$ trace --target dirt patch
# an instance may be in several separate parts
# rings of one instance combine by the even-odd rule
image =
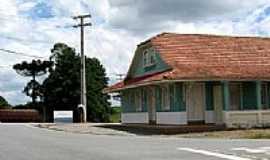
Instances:
[[[246,130],[239,130],[223,131],[209,132],[197,133],[193,133],[176,135],[174,136],[181,138],[213,138],[232,139],[270,139],[270,129],[248,129]]]

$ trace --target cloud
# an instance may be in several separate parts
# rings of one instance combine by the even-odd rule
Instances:
[[[99,58],[111,79],[110,84],[117,81],[116,73],[126,73],[136,48],[137,44],[160,32],[197,33],[241,35],[253,35],[268,36],[270,32],[270,10],[267,4],[268,0],[247,1],[239,0],[228,0],[224,1],[210,0],[149,0],[145,1],[141,0],[115,0],[111,1],[107,0],[98,1],[80,0],[24,0],[22,1],[10,0],[0,2],[0,22],[1,26],[0,35],[0,48],[4,48],[44,57],[49,57],[51,48],[55,42],[63,42],[73,47],[79,52],[79,38],[80,34],[79,30],[70,27],[78,22],[74,21],[71,17],[80,14],[91,13],[92,18],[87,21],[92,21],[93,27],[85,27],[85,51],[87,56]],[[29,79],[19,76],[10,68],[0,68],[0,95],[4,96],[11,104],[16,104],[28,101],[30,99],[22,94],[22,90],[24,86]],[[31,61],[31,58],[23,57],[0,52],[0,66],[12,65],[23,60]]]
[[[234,17],[237,12],[241,12],[253,9],[267,2],[267,0],[252,1],[232,0],[221,1],[213,0],[183,0],[179,1],[175,0],[150,0],[146,1],[142,0],[117,0],[115,1],[110,1],[111,10],[110,11],[109,22],[113,27],[127,29],[136,33],[137,34],[141,34],[165,28],[173,28],[174,24],[181,23],[195,23],[201,21],[205,21],[213,19],[225,19]]]

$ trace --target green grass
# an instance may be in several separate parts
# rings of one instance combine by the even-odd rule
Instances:
[[[247,135],[246,138],[251,139],[270,139],[270,134],[268,133],[252,133],[254,134]]]
[[[121,107],[112,107],[112,114],[110,116],[110,122],[115,123],[119,123],[121,119]]]

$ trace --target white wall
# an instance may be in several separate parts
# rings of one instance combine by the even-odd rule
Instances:
[[[121,113],[121,122],[124,123],[147,123],[147,125],[149,121],[148,118],[148,112],[138,112],[136,113]]]
[[[205,123],[215,123],[215,112],[213,111],[205,111]]]
[[[157,124],[187,124],[187,113],[185,112],[157,112]]]
[[[253,110],[249,111],[224,111],[223,113],[224,121],[227,127],[232,128],[248,128],[255,127],[270,126],[270,110]]]

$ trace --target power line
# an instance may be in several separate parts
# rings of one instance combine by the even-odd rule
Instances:
[[[0,65],[0,68],[8,68],[14,66],[12,65]]]
[[[26,57],[36,58],[41,59],[46,59],[46,57],[37,56],[33,55],[30,55],[26,53],[14,51],[8,49],[0,48],[0,51],[4,52],[18,55]]]
[[[14,17],[10,18],[6,17],[0,17],[0,21],[1,20],[11,23],[11,18],[12,20],[12,22],[21,21],[28,21],[32,20],[26,17]],[[67,29],[71,28],[70,29],[74,27],[70,24],[69,23],[65,23],[67,24],[62,26],[60,25],[53,25],[49,24],[50,27],[48,28],[43,29],[41,30],[46,30],[61,29]],[[46,19],[44,18],[39,18],[42,19]],[[66,18],[68,17],[63,17]],[[48,24],[47,25],[48,27]]]
[[[4,38],[10,40],[18,41],[32,43],[38,43],[47,44],[51,44],[51,42],[47,41],[40,40],[36,40],[32,39],[33,40],[28,39],[24,39],[16,37],[3,35],[0,35],[0,38]]]

